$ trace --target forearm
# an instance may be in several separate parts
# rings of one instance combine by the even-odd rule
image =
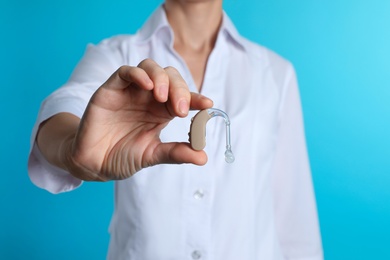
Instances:
[[[78,128],[80,122],[79,118],[69,113],[60,113],[50,118],[41,124],[36,138],[37,144],[42,154],[48,162],[52,164],[65,170],[68,170],[66,164],[66,160]]]

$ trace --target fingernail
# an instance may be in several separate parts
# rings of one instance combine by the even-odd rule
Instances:
[[[144,78],[145,85],[149,88],[148,89],[154,88],[153,87],[153,83],[151,79],[149,78]]]
[[[181,100],[179,103],[179,111],[183,114],[187,114],[188,110],[188,106],[186,101],[185,100]]]
[[[168,86],[166,85],[161,85],[159,89],[159,93],[160,97],[165,99],[167,96],[168,90]]]

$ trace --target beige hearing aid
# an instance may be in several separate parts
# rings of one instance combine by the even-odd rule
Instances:
[[[206,145],[206,125],[208,121],[212,118],[216,116],[220,116],[224,118],[226,127],[226,142],[225,161],[229,163],[233,163],[235,159],[231,149],[230,134],[230,122],[229,118],[227,114],[221,110],[214,108],[211,108],[199,111],[192,119],[189,135],[189,139],[191,146],[194,150],[203,150]]]

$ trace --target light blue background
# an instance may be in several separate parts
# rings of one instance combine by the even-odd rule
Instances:
[[[390,96],[390,0],[302,0],[298,1],[278,0],[225,0],[225,9],[243,35],[274,50],[293,62],[298,74],[305,118],[306,131],[316,193],[326,260],[390,259]],[[76,191],[55,196],[33,186],[27,176],[26,166],[30,134],[40,103],[45,96],[65,82],[84,51],[87,43],[98,43],[101,39],[120,33],[134,33],[161,1],[102,0],[30,1],[0,0],[0,80],[1,137],[0,152],[1,168],[0,195],[0,259],[104,259],[109,239],[107,230],[113,207],[113,184],[88,183]]]

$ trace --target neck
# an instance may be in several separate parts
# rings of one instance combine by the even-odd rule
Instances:
[[[174,35],[174,48],[185,61],[192,75],[195,84],[200,92],[202,86],[208,58],[215,44],[222,19],[222,0],[166,0],[165,7],[168,21],[172,28]]]
[[[216,0],[212,1],[208,0],[166,0],[165,5],[168,21],[172,28],[175,36],[174,43],[175,49],[179,48],[180,49],[190,50],[198,52],[206,52],[210,53],[215,43],[217,35],[222,19],[222,0]]]

